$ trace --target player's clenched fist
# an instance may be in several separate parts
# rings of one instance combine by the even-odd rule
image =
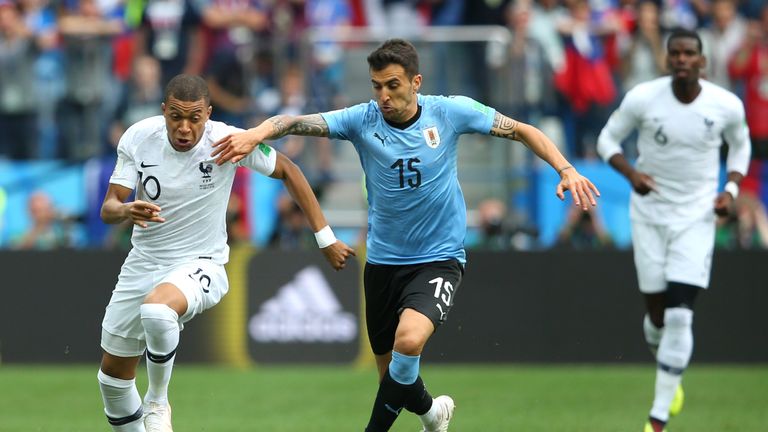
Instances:
[[[355,251],[343,242],[338,240],[331,245],[321,249],[322,252],[326,259],[335,270],[340,270],[345,267],[347,259],[351,256],[356,256]]]

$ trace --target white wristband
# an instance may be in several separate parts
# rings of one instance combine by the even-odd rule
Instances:
[[[326,226],[319,231],[314,234],[318,245],[321,249],[325,248],[335,243],[337,240],[330,226]]]
[[[729,181],[725,184],[724,188],[724,192],[726,192],[730,193],[733,199],[737,198],[739,194],[739,185],[733,181]]]

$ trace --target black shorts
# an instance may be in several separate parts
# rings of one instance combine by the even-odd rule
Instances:
[[[406,308],[411,308],[428,317],[437,329],[447,318],[463,276],[463,266],[456,260],[449,260],[409,265],[385,265],[366,263],[364,271],[364,281],[366,304],[366,320],[369,339],[374,354],[379,355],[385,354],[393,349],[395,334],[399,321],[399,315]]]

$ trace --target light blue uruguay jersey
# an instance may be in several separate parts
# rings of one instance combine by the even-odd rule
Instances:
[[[470,133],[489,134],[496,111],[467,97],[459,96],[446,97],[418,95],[421,113],[417,121],[404,129],[393,127],[385,121],[375,101],[321,114],[329,126],[330,137],[351,141],[358,153],[366,178],[368,209],[367,259],[370,263],[401,265],[455,259],[465,264],[464,240],[466,232],[466,206],[457,175],[457,143],[460,135]]]

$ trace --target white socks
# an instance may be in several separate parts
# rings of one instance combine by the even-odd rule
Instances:
[[[659,420],[667,421],[669,416],[669,408],[676,391],[682,380],[682,375],[690,360],[693,349],[693,336],[692,329],[693,311],[688,308],[666,308],[664,318],[665,327],[660,342],[657,357],[658,368],[656,378],[655,397],[650,416]]]
[[[178,322],[178,314],[165,304],[144,304],[140,307],[142,324],[145,330],[147,349],[147,368],[149,385],[144,401],[164,404],[168,402],[167,393],[173,367],[176,349],[178,345],[180,329]]]
[[[433,403],[429,410],[424,415],[418,415],[423,425],[427,426],[433,424],[437,418],[438,412],[440,409],[438,402],[436,404],[433,398]]]
[[[643,329],[646,341],[650,349],[654,356],[656,356],[658,349],[663,333],[663,327],[661,328],[656,327],[651,320],[649,315],[645,314],[643,322]]]
[[[106,414],[113,431],[130,432],[145,432],[142,416],[142,402],[135,384],[135,379],[127,380],[112,377],[104,374],[100,369],[97,376],[100,387]]]
[[[692,329],[693,311],[686,308],[666,308],[664,318],[665,328],[659,346],[657,358],[659,364],[668,367],[672,373],[682,374],[683,370],[687,367],[689,361],[693,350],[693,336]]]

